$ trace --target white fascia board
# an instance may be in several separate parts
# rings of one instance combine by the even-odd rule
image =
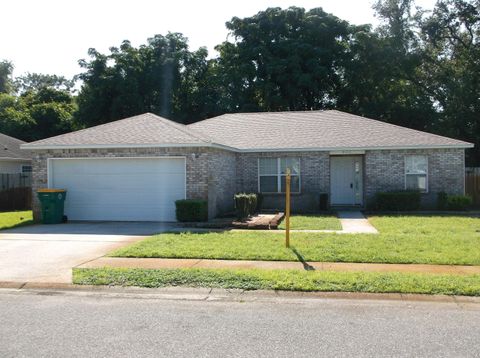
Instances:
[[[215,148],[233,151],[239,151],[235,148],[230,147],[214,143],[199,143],[171,144],[165,143],[167,144],[103,144],[81,145],[31,145],[27,144],[21,145],[21,149],[26,150],[52,150],[75,149],[107,149],[130,148],[197,148],[206,147]]]
[[[341,152],[357,152],[379,150],[403,150],[426,149],[466,149],[475,147],[473,144],[466,144],[462,145],[458,144],[459,145],[429,145],[407,146],[392,146],[370,147],[360,147],[324,148],[319,147],[317,148],[274,148],[276,149],[269,148],[247,149],[240,149],[239,152],[246,152],[250,153],[255,152],[298,152],[305,151],[303,152],[316,151]]]
[[[263,148],[241,149],[215,143],[195,143],[191,144],[187,143],[185,144],[104,144],[82,145],[35,145],[25,144],[21,145],[21,149],[28,150],[52,150],[75,149],[105,149],[128,148],[194,148],[205,147],[221,149],[229,151],[244,153],[271,152],[304,152],[317,151],[340,152],[355,152],[377,150],[404,150],[427,149],[466,149],[475,147],[471,143],[464,144],[440,145],[421,145],[399,146],[360,147],[321,147],[299,148]]]

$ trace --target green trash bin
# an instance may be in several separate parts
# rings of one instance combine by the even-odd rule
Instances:
[[[42,220],[42,224],[58,224],[63,222],[64,210],[64,203],[66,196],[66,190],[62,189],[41,189],[37,191],[37,195],[41,204]]]

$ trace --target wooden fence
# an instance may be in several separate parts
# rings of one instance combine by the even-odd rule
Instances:
[[[0,174],[0,191],[6,190],[14,188],[27,187],[31,187],[31,173],[20,173],[16,174]]]
[[[23,173],[19,174],[0,174],[0,211],[27,210],[31,209],[32,194],[31,191],[31,173]]]
[[[480,167],[475,168],[471,167],[466,169],[465,176],[465,188],[466,194],[472,197],[475,206],[480,206]]]

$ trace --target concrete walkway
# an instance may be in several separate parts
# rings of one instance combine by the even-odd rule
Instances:
[[[227,260],[189,259],[138,258],[128,258],[102,257],[77,266],[79,268],[102,268],[106,267],[121,268],[164,269],[191,268],[224,269],[269,269],[273,270],[277,269],[319,271],[367,272],[392,272],[415,273],[438,274],[455,274],[459,275],[480,274],[480,266],[435,265],[419,264],[382,264],[360,263],[316,262],[269,261]]]
[[[365,216],[359,211],[339,211],[337,214],[342,226],[342,233],[355,234],[361,233],[378,234],[378,232],[376,228],[372,226]]]

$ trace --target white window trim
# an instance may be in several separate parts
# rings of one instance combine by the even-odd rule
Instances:
[[[404,156],[404,187],[406,191],[407,189],[407,175],[419,175],[417,174],[408,174],[407,171],[407,157],[416,156],[422,156],[426,158],[426,162],[427,168],[425,175],[426,175],[426,187],[425,191],[420,191],[421,194],[428,194],[429,190],[429,160],[428,155],[418,154],[410,154]]]
[[[263,194],[285,194],[281,190],[281,178],[286,176],[286,174],[281,174],[281,159],[290,158],[296,159],[300,162],[299,170],[299,174],[291,174],[291,176],[295,176],[299,178],[299,182],[298,191],[291,191],[292,194],[301,194],[301,159],[298,157],[265,157],[263,158],[257,158],[257,192]],[[260,191],[260,177],[264,176],[271,177],[277,176],[277,185],[278,191],[274,192],[264,192]],[[275,159],[277,162],[277,174],[260,174],[260,159]]]

